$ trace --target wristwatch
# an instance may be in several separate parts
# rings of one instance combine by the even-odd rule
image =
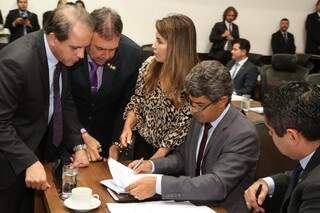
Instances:
[[[73,151],[76,152],[80,150],[86,150],[87,148],[86,144],[80,144],[78,145],[77,145],[73,147]]]

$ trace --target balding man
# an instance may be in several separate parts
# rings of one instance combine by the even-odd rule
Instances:
[[[52,22],[44,30],[29,34],[3,48],[0,52],[0,164],[1,171],[0,178],[0,206],[1,212],[33,212],[33,200],[34,190],[46,190],[49,186],[42,162],[56,159],[62,146],[71,151],[75,151],[74,166],[87,166],[88,162],[80,133],[80,125],[78,121],[69,89],[67,76],[65,72],[65,66],[71,66],[80,59],[84,57],[84,48],[89,45],[92,35],[93,24],[91,19],[85,10],[78,9],[72,5],[56,9]]]

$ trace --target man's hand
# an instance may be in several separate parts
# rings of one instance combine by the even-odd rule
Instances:
[[[24,24],[24,19],[20,17],[19,17],[17,18],[16,18],[14,22],[12,24],[13,26],[22,25]]]
[[[114,144],[112,144],[109,149],[109,158],[111,158],[115,160],[118,160],[119,158],[119,156],[120,150],[118,146]]]
[[[152,167],[152,162],[151,164],[150,160],[145,160],[136,168],[134,169],[135,173],[151,173]],[[140,160],[135,160],[129,164],[128,167],[132,169],[134,168],[139,161]]]
[[[24,21],[24,25],[28,26],[28,27],[32,28],[32,25],[30,20],[29,19],[25,19]]]
[[[83,135],[82,133],[82,138],[87,147],[87,150],[86,150],[89,161],[98,161],[102,160],[102,158],[99,153],[100,151],[101,153],[101,146],[99,142],[93,137],[89,134],[88,133],[84,133]]]
[[[89,163],[86,152],[85,150],[77,150],[79,151],[75,152],[74,158],[72,164],[73,167],[86,167],[90,164]]]
[[[268,186],[266,182],[264,180],[260,179],[254,183],[245,191],[244,196],[248,209],[252,209],[252,213],[253,212],[257,213],[260,212],[264,213],[265,211],[261,206],[263,203],[268,193]],[[260,185],[262,186],[261,189],[260,193],[258,193],[257,192]],[[259,194],[257,198],[256,195],[258,194]]]
[[[36,162],[26,169],[25,182],[27,187],[32,188],[38,190],[45,190],[50,187],[49,183],[47,181],[46,173],[43,166],[40,162],[41,161],[38,161]]]
[[[148,177],[146,177],[142,178],[126,187],[125,190],[125,191],[129,193],[137,199],[139,200],[143,200],[151,197],[155,195],[156,193],[156,177],[150,176]]]

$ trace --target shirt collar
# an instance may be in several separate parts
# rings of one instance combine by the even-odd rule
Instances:
[[[229,23],[229,22],[225,20],[225,22],[224,20],[225,24],[227,27],[228,28],[231,23],[231,27],[232,26],[232,22]]]
[[[317,12],[317,14],[320,18],[320,12]]]
[[[315,152],[314,150],[313,152],[308,155],[302,159],[298,161],[300,162],[302,168],[305,169],[308,163]]]
[[[236,63],[238,63],[241,67],[248,59],[248,57],[245,58],[239,61],[236,61]]]
[[[49,68],[54,66],[59,62],[57,58],[55,57],[50,48],[48,43],[46,34],[44,34],[44,39],[45,47],[47,58],[47,60]]]
[[[217,127],[221,120],[223,119],[230,107],[230,104],[227,105],[227,106],[217,119],[211,122],[210,123],[212,127],[213,130]]]

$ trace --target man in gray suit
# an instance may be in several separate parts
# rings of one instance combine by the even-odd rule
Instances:
[[[185,88],[187,93],[193,118],[186,142],[179,147],[176,151],[167,157],[151,161],[144,161],[135,171],[140,172],[167,174],[157,177],[145,177],[130,185],[125,189],[138,200],[142,200],[160,193],[163,199],[188,200],[200,203],[218,203],[230,212],[247,212],[244,200],[242,197],[244,190],[254,179],[256,162],[259,154],[258,141],[254,126],[236,109],[230,104],[232,89],[232,82],[229,74],[226,70],[223,65],[216,61],[204,61],[195,66],[187,76]],[[128,167],[134,167],[138,161],[134,161]]]

